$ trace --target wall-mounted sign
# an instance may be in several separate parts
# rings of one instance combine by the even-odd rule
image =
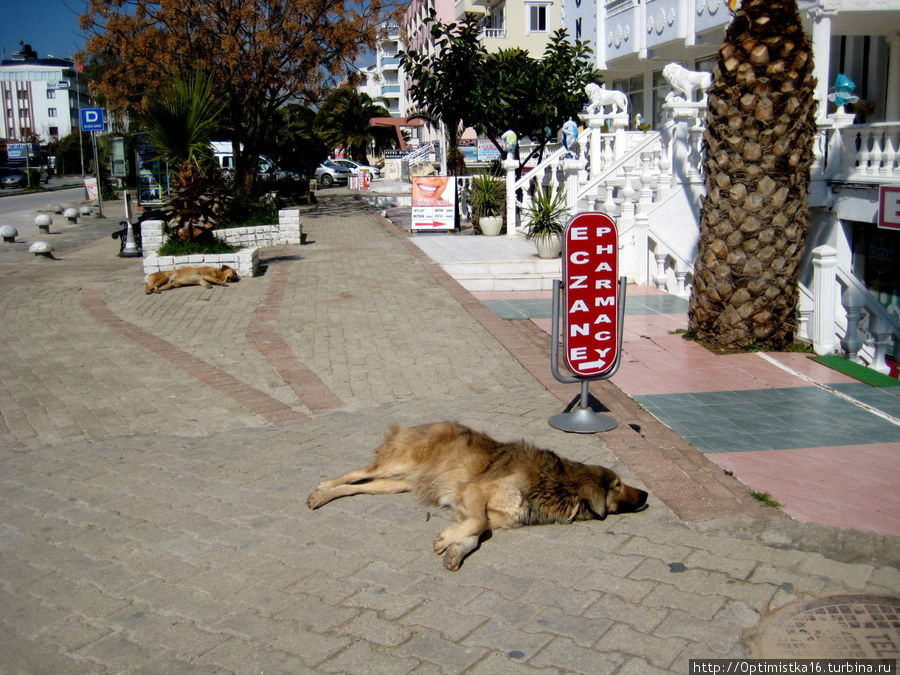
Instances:
[[[412,206],[411,231],[441,231],[454,230],[456,226],[456,178],[452,176],[421,176],[412,178]]]
[[[616,222],[605,213],[579,213],[569,221],[564,234],[563,255],[564,317],[563,326],[566,365],[574,375],[582,377],[598,377],[610,371],[616,363],[619,351],[618,272],[618,250]]]
[[[883,229],[900,230],[900,187],[894,186],[881,186],[879,192],[879,204],[878,227]]]

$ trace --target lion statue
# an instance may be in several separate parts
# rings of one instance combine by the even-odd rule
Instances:
[[[686,101],[693,102],[693,93],[698,90],[702,92],[703,97],[701,101],[705,98],[705,93],[712,83],[712,76],[709,72],[695,71],[691,71],[677,63],[672,62],[665,66],[662,71],[664,78],[671,84],[673,91],[670,95],[674,95],[676,91],[683,93]]]
[[[589,114],[605,114],[605,106],[611,106],[615,113],[626,113],[628,106],[628,98],[624,92],[613,90],[608,90],[595,83],[589,83],[585,89],[589,99],[589,104],[586,109]]]

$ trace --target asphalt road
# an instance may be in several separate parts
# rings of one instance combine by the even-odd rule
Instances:
[[[77,223],[69,223],[61,214],[53,213],[53,205],[76,206],[86,203],[84,189],[80,187],[68,187],[78,178],[65,177],[51,180],[49,187],[38,191],[10,190],[0,190],[0,225],[12,225],[19,231],[15,244],[0,246],[0,256],[19,255],[27,252],[29,245],[37,240],[46,240],[57,252],[76,247],[100,238],[108,237],[119,228],[118,223],[122,215],[122,202],[115,201],[108,204],[104,202],[104,218],[93,216],[80,218]],[[42,233],[33,222],[39,213],[48,213],[53,219],[49,234]],[[110,239],[110,252],[118,255],[119,243]]]

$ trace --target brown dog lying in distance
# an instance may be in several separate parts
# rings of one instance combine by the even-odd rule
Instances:
[[[454,511],[459,522],[443,530],[435,540],[434,549],[449,570],[457,570],[466,556],[476,548],[482,535],[489,530],[548,523],[570,523],[576,520],[603,519],[607,514],[640,510],[645,505],[648,492],[624,484],[615,472],[604,467],[571,461],[523,442],[501,443],[484,434],[453,422],[444,422],[407,428],[394,425],[385,436],[384,443],[375,450],[375,458],[370,466],[318,484],[307,500],[308,508],[316,509],[336,498],[358,494],[389,494],[413,491],[428,503],[448,507]]]
[[[198,285],[209,288],[214,284],[223,285],[230,281],[239,281],[236,270],[224,264],[221,269],[210,266],[192,267],[184,267],[179,269],[152,273],[148,275],[145,285],[146,294],[183,286]]]

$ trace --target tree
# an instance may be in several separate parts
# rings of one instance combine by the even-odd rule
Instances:
[[[478,132],[487,136],[499,148],[499,138],[508,129],[512,129],[520,138],[528,137],[536,144],[530,155],[541,154],[546,144],[557,136],[563,124],[570,119],[576,120],[587,100],[585,88],[590,82],[598,82],[603,78],[590,62],[591,48],[583,41],[569,41],[565,30],[557,30],[550,38],[541,59],[533,59],[526,51],[516,48],[502,50],[487,57],[479,91],[479,103],[481,110],[474,127]],[[522,167],[528,161],[527,157],[519,160]]]
[[[266,154],[274,159],[280,168],[297,172],[303,175],[311,176],[319,163],[328,156],[328,148],[314,131],[315,110],[292,102],[279,109],[276,133],[264,147]]]
[[[374,143],[376,151],[392,147],[396,141],[396,136],[392,128],[371,126],[370,120],[375,117],[389,117],[390,113],[384,106],[374,103],[367,94],[358,92],[354,87],[342,86],[333,91],[326,99],[317,114],[314,123],[315,133],[331,148],[342,146],[346,148],[350,158],[363,164],[368,164],[367,153],[369,146]]]
[[[401,51],[399,57],[403,68],[412,81],[407,94],[419,107],[418,113],[432,123],[443,123],[446,130],[448,142],[447,164],[450,174],[461,175],[466,173],[465,163],[457,141],[464,128],[473,124],[477,118],[478,108],[475,104],[476,83],[483,71],[487,52],[479,42],[480,22],[476,15],[467,14],[462,22],[445,24],[435,19],[435,12],[432,8],[426,21],[431,23],[431,32],[436,52],[432,55],[417,51]]]
[[[205,74],[198,72],[191,75],[189,79],[176,75],[170,82],[150,93],[145,104],[143,118],[150,140],[168,162],[174,165],[190,162],[200,167],[208,162],[212,155],[211,141],[214,133],[219,130],[223,107],[212,95],[212,82]]]
[[[373,47],[376,28],[393,11],[395,0],[371,0],[350,4],[338,0],[113,0],[92,0],[80,23],[91,34],[86,51],[105,64],[99,84],[100,92],[114,109],[136,113],[145,97],[172,75],[202,70],[211,77],[215,95],[222,101],[234,145],[236,182],[250,193],[260,150],[273,128],[280,107],[288,102],[317,102],[324,87],[330,86],[365,46]]]
[[[541,59],[535,59],[525,50],[513,48],[490,54],[479,44],[480,19],[468,14],[461,23],[445,24],[435,20],[433,12],[429,19],[436,48],[434,55],[407,51],[400,54],[401,61],[412,81],[408,92],[427,120],[444,122],[448,138],[448,169],[453,173],[465,173],[465,166],[457,146],[459,135],[467,125],[485,135],[500,149],[500,135],[510,128],[521,138],[528,137],[536,144],[532,154],[541,152],[548,141],[554,138],[567,120],[576,119],[587,99],[584,86],[601,78],[589,61],[591,51],[585,41],[568,41],[565,30],[558,30],[551,37]]]
[[[167,216],[176,222],[176,227],[183,228],[187,238],[201,236],[202,230],[188,227],[197,223],[212,225],[223,215],[227,206],[222,180],[217,167],[211,162],[212,152],[210,142],[214,133],[219,130],[219,121],[223,111],[223,105],[212,97],[211,79],[201,72],[195,72],[187,79],[177,75],[160,88],[150,93],[145,103],[143,119],[151,142],[174,169],[175,175],[167,206]]]
[[[702,207],[699,249],[689,310],[689,330],[700,339],[727,346],[746,347],[754,344],[779,350],[791,344],[796,326],[797,284],[809,220],[807,197],[816,129],[813,66],[810,43],[804,33],[795,0],[744,0],[731,22],[716,57],[708,102],[704,160],[707,193]]]

